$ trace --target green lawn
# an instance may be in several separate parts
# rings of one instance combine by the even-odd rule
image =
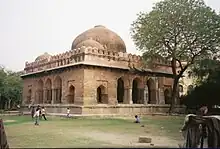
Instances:
[[[49,117],[47,121],[40,121],[40,126],[34,126],[34,123],[29,116],[4,116],[3,119],[7,137],[10,147],[14,148],[15,147],[23,148],[34,147],[77,147],[126,147],[141,146],[137,143],[139,136],[147,136],[152,137],[152,142],[157,146],[168,146],[175,147],[181,140],[181,133],[178,132],[181,127],[183,122],[183,117],[179,116],[147,116],[142,118],[141,124],[137,124],[133,123],[133,119],[123,118],[82,118],[71,118],[71,119],[56,117]],[[142,124],[145,127],[141,127]]]

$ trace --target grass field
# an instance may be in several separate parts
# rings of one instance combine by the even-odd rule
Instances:
[[[149,116],[141,118],[141,124],[133,123],[133,119],[129,118],[88,118],[70,118],[70,119],[58,117],[48,117],[48,121],[40,120],[40,126],[35,126],[34,123],[29,116],[4,116],[3,119],[7,137],[9,144],[11,148],[21,148],[36,147],[41,148],[46,147],[50,148],[55,147],[100,147],[145,147],[149,144],[142,144],[138,143],[138,136],[147,136],[152,137],[152,142],[155,147],[177,147],[177,144],[181,142],[182,137],[179,131],[182,125],[183,121],[183,117],[179,116]]]

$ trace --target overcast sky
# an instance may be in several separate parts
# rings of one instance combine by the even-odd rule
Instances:
[[[160,0],[0,0],[0,65],[6,66],[6,68],[16,71],[23,70],[25,61],[33,61],[37,56],[46,52],[53,54],[61,53],[70,50],[72,42],[76,36],[84,31],[97,25],[103,25],[117,33],[125,42],[127,48],[127,52],[136,53],[135,46],[130,37],[130,28],[131,24],[136,18],[136,14],[142,11],[150,11],[154,3]],[[206,3],[218,12],[220,11],[220,0],[206,0]]]

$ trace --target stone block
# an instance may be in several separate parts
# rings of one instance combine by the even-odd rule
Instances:
[[[139,139],[139,143],[151,143],[152,142],[152,138],[144,136],[140,136]]]

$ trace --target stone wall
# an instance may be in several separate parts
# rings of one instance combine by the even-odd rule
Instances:
[[[78,105],[82,105],[83,103],[83,83],[84,73],[83,69],[79,68],[75,69],[73,69],[69,71],[64,71],[55,73],[51,75],[45,74],[39,77],[35,77],[27,78],[23,79],[23,104],[40,104],[38,100],[37,101],[37,97],[36,93],[39,88],[38,86],[39,82],[42,82],[43,83],[43,87],[41,87],[45,94],[46,89],[46,83],[49,79],[51,81],[52,97],[52,103],[50,104],[54,104],[55,95],[55,91],[54,91],[56,79],[59,78],[61,79],[61,84],[62,88],[61,93],[62,94],[61,99],[61,103],[65,104],[66,102],[67,104],[67,97],[69,92],[69,88],[71,85],[74,86],[75,90],[75,95],[74,104]],[[31,103],[29,103],[27,102],[28,92],[30,89],[32,93],[31,99]],[[44,93],[43,99],[44,97],[43,101],[45,101],[45,95]]]
[[[127,115],[134,115],[139,114],[137,115],[156,114],[164,114],[168,112],[169,110],[170,105],[127,105],[127,104],[112,106],[114,105],[95,105],[85,106],[81,106],[67,105],[62,104],[58,105],[44,105],[44,106],[46,109],[47,114],[58,115],[65,115],[67,111],[67,107],[71,108],[70,109],[70,113],[74,115],[122,115],[120,116]],[[183,106],[176,106],[176,112],[184,114],[185,110],[185,107]],[[22,111],[25,113],[30,113],[30,109],[28,109],[28,106],[22,106]]]

